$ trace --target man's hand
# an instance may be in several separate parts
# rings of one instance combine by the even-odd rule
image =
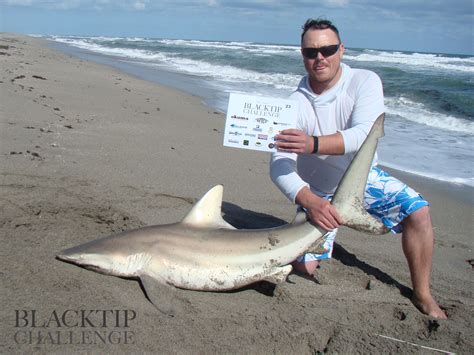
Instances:
[[[314,146],[314,141],[312,137],[308,135],[304,132],[300,130],[294,129],[288,129],[282,131],[275,137],[277,141],[277,147],[279,151],[301,154],[309,154],[313,152]]]
[[[315,202],[306,207],[307,213],[309,217],[312,221],[326,230],[330,231],[334,229],[339,227],[342,222],[341,218],[333,206],[325,199],[317,197],[320,200],[315,200]]]
[[[305,187],[298,194],[296,198],[297,203],[305,208],[308,215],[311,221],[318,225],[326,230],[330,231],[338,227],[342,224],[342,220],[335,208],[331,205],[329,201],[316,195],[309,190],[309,188]]]

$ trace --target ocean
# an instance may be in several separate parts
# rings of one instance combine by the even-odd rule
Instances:
[[[427,177],[459,184],[474,186],[474,157],[473,152],[474,122],[474,57],[469,56],[352,48],[346,48],[343,61],[352,67],[372,70],[380,76],[384,86],[386,113],[385,129],[386,135],[379,143],[379,161],[383,165]],[[204,103],[215,109],[226,112],[229,93],[233,92],[286,98],[294,90],[305,73],[298,46],[241,42],[223,42],[196,40],[62,36],[47,36],[58,49],[83,58],[111,65],[142,78],[173,87],[201,97]]]

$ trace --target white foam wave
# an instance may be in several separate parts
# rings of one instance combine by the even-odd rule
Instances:
[[[403,66],[414,67],[426,69],[432,68],[436,69],[462,71],[460,72],[474,73],[474,57],[451,57],[433,54],[415,53],[411,54],[399,52],[390,52],[369,50],[365,50],[361,55],[354,51],[348,50],[345,54],[345,58],[349,60],[363,62],[388,63],[392,65],[395,64]]]
[[[229,82],[246,82],[270,85],[278,89],[284,89],[290,91],[297,86],[302,76],[292,74],[270,73],[262,73],[255,71],[243,69],[228,65],[220,65],[198,60],[194,60],[176,56],[176,53],[166,53],[137,49],[132,49],[108,47],[96,43],[89,38],[67,37],[54,37],[56,41],[84,49],[104,54],[118,56],[134,60],[146,61],[149,64],[164,65],[177,71],[186,73],[192,75],[210,77],[217,80]],[[164,43],[171,41],[176,44],[183,40],[160,40]],[[193,42],[203,43],[200,41],[182,41],[188,43]]]
[[[71,35],[65,36],[56,36],[54,35],[49,37],[53,38],[52,39],[60,41],[75,40],[81,40],[87,42],[97,41],[106,42],[111,42],[121,40],[132,40],[131,38],[123,37],[119,37],[97,36],[92,36],[88,37]]]
[[[295,46],[283,45],[259,44],[250,42],[225,42],[211,41],[189,40],[183,40],[179,39],[175,40],[169,39],[161,39],[156,42],[171,46],[188,47],[210,48],[227,49],[232,49],[255,53],[268,54],[276,54],[299,53],[299,47]]]
[[[386,98],[385,101],[386,109],[387,113],[397,115],[402,118],[411,121],[440,129],[467,134],[474,135],[474,123],[465,119],[455,117],[436,112],[431,111],[425,107],[422,103],[418,103],[410,100],[402,96],[395,98]]]
[[[278,89],[285,89],[290,91],[296,87],[301,79],[299,75],[275,73],[262,73],[250,70],[243,69],[228,65],[219,65],[206,62],[183,58],[169,57],[162,60],[161,66],[164,62],[167,66],[171,67],[177,71],[199,76],[210,77],[216,80],[226,82],[249,83],[254,83],[273,86]]]
[[[132,49],[108,47],[95,43],[87,39],[67,37],[55,37],[54,40],[58,42],[99,53],[133,59],[138,59],[148,61],[153,61],[166,60],[166,56],[161,53],[138,49]]]

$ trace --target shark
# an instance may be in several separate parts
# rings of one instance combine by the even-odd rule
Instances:
[[[173,315],[173,288],[203,291],[222,291],[238,289],[259,281],[267,281],[278,285],[284,282],[292,269],[291,262],[304,253],[317,249],[321,244],[327,232],[309,221],[304,213],[297,214],[293,222],[278,227],[261,229],[237,229],[223,219],[221,210],[224,186],[218,184],[207,192],[181,221],[170,224],[149,226],[94,240],[65,250],[56,255],[59,260],[74,264],[99,273],[121,277],[139,279],[149,300],[163,313]],[[367,213],[363,206],[363,194],[379,138],[384,135],[382,114],[375,123],[342,179],[331,202],[342,217],[343,225],[372,234],[382,234],[388,231],[382,223]]]

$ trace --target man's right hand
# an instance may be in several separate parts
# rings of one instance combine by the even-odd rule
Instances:
[[[342,223],[342,220],[335,208],[331,205],[329,201],[312,193],[309,188],[306,187],[301,189],[296,198],[296,203],[297,203],[306,209],[307,214],[313,223],[329,231],[339,227]]]

